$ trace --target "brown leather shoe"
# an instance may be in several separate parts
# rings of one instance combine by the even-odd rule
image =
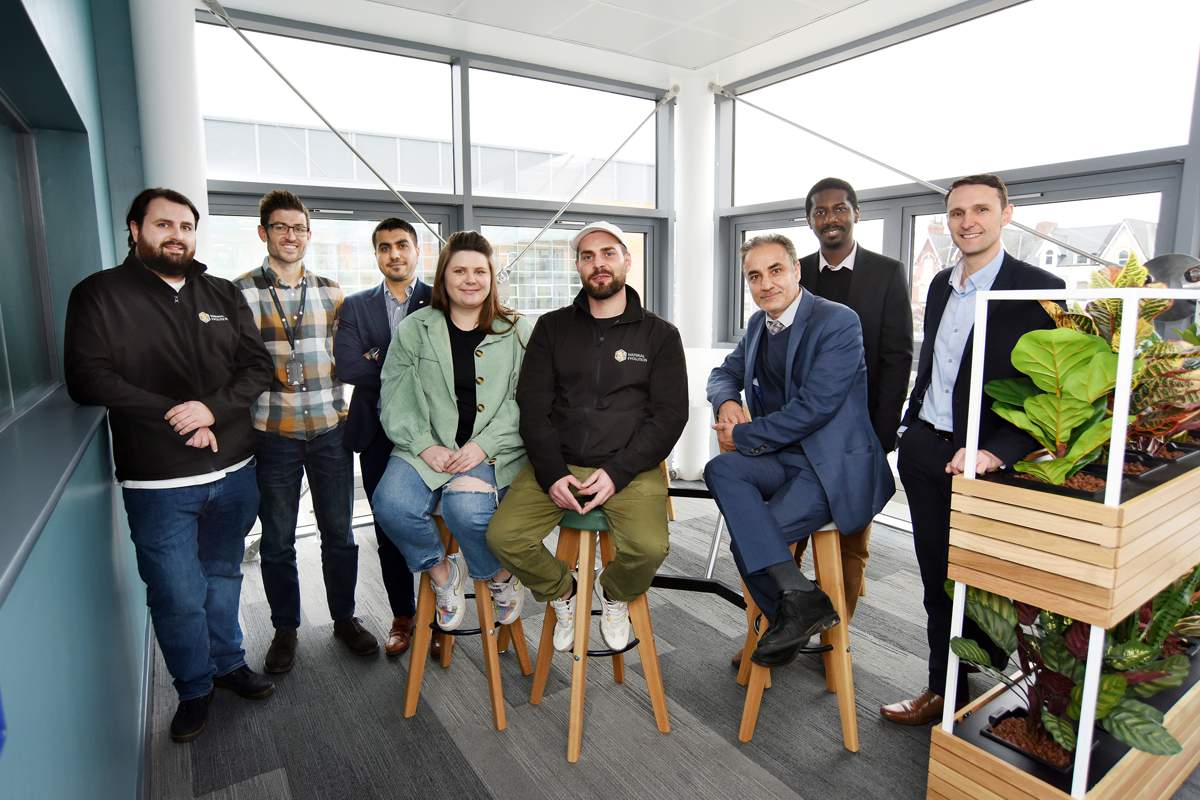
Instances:
[[[400,616],[393,619],[392,626],[385,644],[385,654],[389,657],[396,657],[402,655],[410,648],[414,626],[412,617]]]
[[[743,653],[742,649],[738,649],[732,657],[730,661],[731,667],[736,670],[739,670],[742,662],[742,657]]]
[[[431,641],[429,653],[429,658],[435,660],[440,660],[442,646],[443,634],[434,631]]]
[[[944,701],[942,696],[933,692],[929,689],[925,689],[921,694],[914,698],[888,705],[881,706],[880,713],[884,718],[899,724],[914,726],[920,726],[927,725],[941,719],[943,713]]]

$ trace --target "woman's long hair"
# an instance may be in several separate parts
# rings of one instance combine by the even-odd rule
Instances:
[[[477,252],[485,256],[488,264],[490,276],[490,285],[489,294],[479,312],[478,327],[486,332],[506,332],[515,325],[517,316],[516,312],[502,305],[499,300],[498,284],[492,256],[493,249],[488,240],[476,231],[469,230],[454,233],[449,237],[439,255],[432,287],[432,306],[449,314],[451,303],[445,284],[445,271],[453,255],[458,252],[467,251]],[[493,323],[498,319],[508,323],[507,327],[500,331],[493,331]]]

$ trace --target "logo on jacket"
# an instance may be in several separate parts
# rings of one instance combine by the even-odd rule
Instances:
[[[202,311],[198,313],[198,317],[201,322],[207,324],[210,322],[215,322],[228,321],[228,317],[221,314],[211,314]]]
[[[630,352],[623,349],[619,349],[614,352],[614,358],[618,363],[622,363],[626,361],[631,361],[645,363],[648,361],[644,354]]]

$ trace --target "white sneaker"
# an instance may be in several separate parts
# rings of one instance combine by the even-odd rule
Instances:
[[[497,622],[502,625],[508,625],[520,618],[524,600],[524,586],[514,574],[506,581],[488,581],[487,583],[496,611]]]
[[[430,577],[436,597],[436,620],[439,628],[444,631],[454,631],[460,626],[465,616],[466,604],[464,581],[465,570],[459,553],[448,556],[450,575],[445,586],[440,586]]]
[[[573,649],[576,605],[578,597],[578,591],[568,600],[560,598],[551,600],[551,604],[556,616],[556,622],[553,633],[553,645],[555,650],[562,652],[568,652]]]
[[[597,573],[595,584],[595,592],[599,597],[602,608],[600,627],[601,634],[607,646],[613,650],[620,650],[626,647],[630,640],[631,628],[627,602],[617,601],[609,601],[605,596],[600,581],[603,570]]]

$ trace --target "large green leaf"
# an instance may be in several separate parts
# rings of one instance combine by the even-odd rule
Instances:
[[[1111,440],[1112,417],[1104,417],[1079,432],[1070,447],[1066,455],[1066,459],[1076,461],[1088,454],[1098,450]]]
[[[1152,661],[1142,667],[1142,671],[1149,672],[1160,672],[1167,673],[1162,677],[1138,683],[1132,687],[1132,691],[1139,697],[1146,698],[1154,695],[1166,689],[1180,686],[1189,674],[1190,662],[1185,654],[1176,654],[1163,659]]]
[[[1016,649],[1017,643],[1016,631],[1018,622],[1016,609],[1008,598],[973,587],[968,587],[966,602],[966,613],[969,618],[976,622],[992,641],[1006,653],[1010,654]]]
[[[1103,719],[1119,704],[1124,697],[1127,687],[1127,682],[1124,676],[1118,673],[1106,673],[1101,675],[1095,714],[1097,720]],[[1080,682],[1074,686],[1071,692],[1069,704],[1066,713],[1072,719],[1079,719],[1083,687]]]
[[[991,380],[986,383],[984,388],[987,395],[1003,403],[1018,407],[1022,407],[1025,399],[1040,393],[1038,387],[1027,377]]]
[[[1070,652],[1066,645],[1063,635],[1056,633],[1048,633],[1042,637],[1040,651],[1045,667],[1069,677],[1074,677],[1080,663]]]
[[[1186,613],[1190,604],[1191,592],[1184,593],[1185,587],[1172,586],[1168,588],[1159,606],[1155,611],[1150,624],[1143,635],[1146,644],[1155,653],[1161,652],[1162,644],[1178,622]]]
[[[1123,698],[1117,705],[1116,709],[1128,711],[1141,715],[1153,721],[1161,724],[1164,719],[1164,714],[1154,707],[1133,698]]]
[[[1055,742],[1068,751],[1074,751],[1076,744],[1076,732],[1074,727],[1070,722],[1052,714],[1043,707],[1041,714],[1042,723]]]
[[[1135,749],[1155,755],[1173,755],[1181,752],[1181,744],[1159,723],[1130,709],[1116,709],[1101,721],[1102,726],[1117,739]]]
[[[1071,474],[1076,463],[1066,458],[1058,458],[1053,460],[1032,462],[1028,461],[1017,462],[1013,467],[1016,471],[1037,476],[1049,484],[1061,486]]]
[[[1093,416],[1092,403],[1067,396],[1060,397],[1050,394],[1039,394],[1026,399],[1024,403],[1024,409],[1028,418],[1052,436],[1056,446],[1051,452],[1057,456],[1065,455],[1065,447],[1070,440],[1072,431]]]
[[[1136,639],[1131,641],[1115,644],[1108,649],[1105,654],[1105,664],[1112,669],[1123,671],[1143,668],[1153,660],[1158,651],[1158,649]]]
[[[991,661],[985,650],[974,640],[961,637],[953,637],[950,641],[951,650],[961,659],[975,665],[982,667],[992,667]]]
[[[1031,420],[1022,409],[1007,405],[998,401],[993,403],[992,408],[997,415],[1029,434],[1043,447],[1049,450],[1053,450],[1055,446],[1053,437]]]
[[[1029,376],[1041,390],[1054,394],[1061,393],[1064,382],[1069,374],[1087,364],[1095,354],[1109,349],[1109,345],[1099,337],[1064,328],[1033,330],[1021,336],[1011,354],[1012,364],[1020,371]]]
[[[1066,376],[1062,388],[1064,393],[1076,399],[1090,403],[1108,394],[1114,388],[1116,381],[1118,355],[1106,348],[1103,352],[1096,352],[1084,368],[1076,369]]]

